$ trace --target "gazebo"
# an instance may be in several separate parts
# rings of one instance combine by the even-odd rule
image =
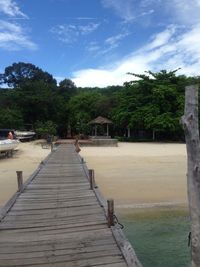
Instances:
[[[109,137],[109,125],[113,124],[114,123],[110,120],[104,117],[98,116],[97,118],[89,122],[88,124],[93,125],[94,125],[95,129],[95,136],[97,136],[97,125],[106,125],[106,136]]]

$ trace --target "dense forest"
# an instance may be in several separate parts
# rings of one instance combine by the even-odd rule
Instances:
[[[183,140],[183,132],[179,122],[180,118],[183,114],[184,110],[184,89],[186,85],[194,83],[200,84],[200,77],[187,77],[183,75],[176,75],[176,70],[168,72],[164,70],[156,73],[149,71],[142,75],[131,73],[133,80],[124,84],[123,86],[111,86],[104,88],[79,88],[69,79],[65,79],[58,84],[52,75],[30,63],[19,62],[5,68],[4,73],[0,73],[0,128],[27,129],[33,128],[39,135],[50,134],[65,137],[70,126],[72,134],[81,134],[86,136],[91,133],[91,126],[87,123],[98,116],[107,117],[113,121],[111,132],[112,137],[118,137],[122,140]]]

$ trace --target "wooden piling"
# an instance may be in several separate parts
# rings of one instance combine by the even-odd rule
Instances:
[[[107,202],[107,215],[108,223],[108,227],[114,226],[114,200],[112,199],[108,199]]]
[[[95,186],[94,174],[94,170],[92,169],[87,170],[89,171],[89,177],[90,185],[90,189],[93,190]]]
[[[17,175],[18,189],[19,192],[21,192],[23,188],[23,172],[21,171],[16,171]]]

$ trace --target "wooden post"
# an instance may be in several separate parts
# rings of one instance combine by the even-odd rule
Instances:
[[[199,137],[198,114],[198,85],[192,85],[186,87],[185,96],[185,110],[184,115],[181,119],[185,134],[186,145],[187,151],[187,178],[188,196],[189,208],[191,227],[191,252],[192,256],[191,263],[191,267],[200,267],[200,144]]]
[[[23,188],[23,175],[22,171],[16,171],[17,175],[18,189],[19,192],[21,192]]]
[[[53,142],[51,142],[51,153],[53,150]]]
[[[92,169],[87,170],[89,171],[89,177],[90,185],[90,189],[93,190],[95,186],[94,174],[94,170]]]
[[[108,199],[107,202],[108,208],[107,213],[108,211],[108,225],[109,227],[114,226],[114,200],[112,199]]]
[[[95,125],[95,136],[97,136],[97,125]]]

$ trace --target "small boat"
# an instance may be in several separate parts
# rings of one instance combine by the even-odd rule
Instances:
[[[15,136],[18,140],[23,141],[29,141],[33,139],[36,134],[34,131],[21,131],[15,130],[17,131],[14,131]]]
[[[20,142],[18,140],[12,139],[14,140],[8,139],[4,139],[6,140],[0,140],[0,153],[14,150],[18,145]]]

